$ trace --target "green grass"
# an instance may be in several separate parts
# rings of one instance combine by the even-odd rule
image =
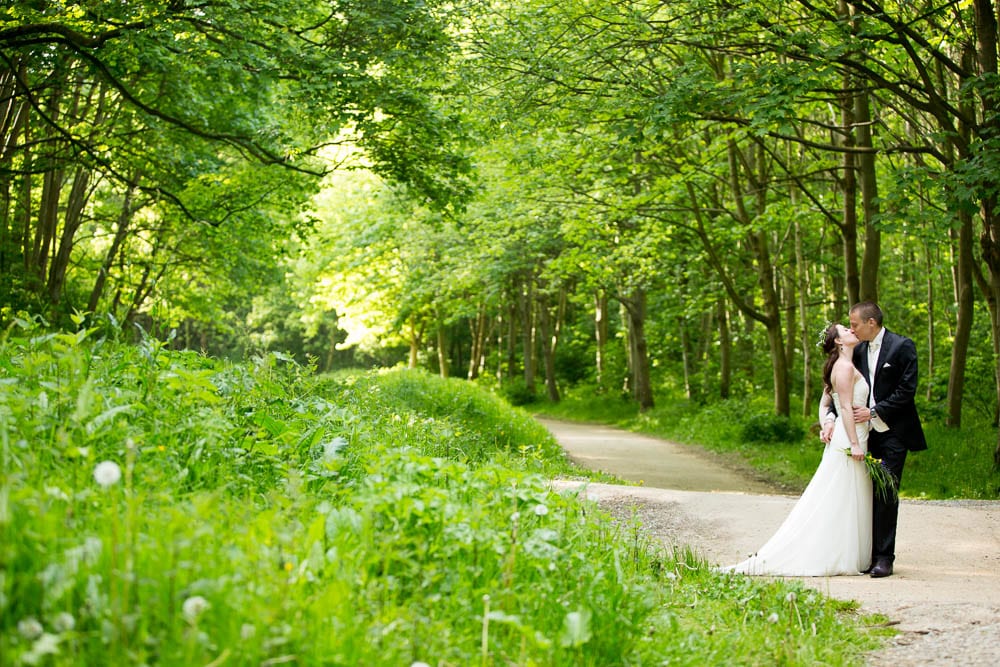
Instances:
[[[531,406],[536,413],[562,419],[609,424],[695,446],[717,453],[737,468],[743,468],[790,492],[800,492],[809,481],[822,455],[822,446],[814,427],[802,418],[779,420],[771,416],[774,410],[766,400],[733,399],[709,405],[694,405],[686,401],[665,401],[641,415],[633,402],[596,395],[586,387],[565,393],[564,400],[557,404],[537,403]],[[929,449],[908,454],[900,491],[902,498],[947,499],[1000,499],[1000,473],[993,468],[993,454],[997,440],[997,430],[970,414],[963,429],[951,429],[931,417],[923,420]]]
[[[3,463],[0,485],[0,663],[15,665],[268,665],[728,665],[738,655],[742,664],[850,665],[880,640],[879,619],[858,616],[856,607],[819,596],[798,584],[715,574],[688,552],[664,552],[635,523],[614,521],[589,500],[550,490],[551,475],[577,474],[549,435],[526,414],[469,385],[414,372],[318,377],[280,356],[268,355],[236,364],[166,349],[154,340],[130,347],[92,332],[43,332],[21,321],[0,338],[0,433]],[[121,478],[94,476],[100,464],[121,470]]]

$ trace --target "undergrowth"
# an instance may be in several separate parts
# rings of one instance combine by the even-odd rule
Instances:
[[[632,522],[618,522],[578,494],[554,492],[547,482],[553,475],[587,476],[570,465],[547,433],[529,417],[470,385],[409,371],[322,378],[278,354],[236,364],[169,349],[152,339],[131,347],[93,331],[47,332],[19,319],[0,339],[0,433],[3,463],[0,500],[0,663],[15,665],[501,665],[593,665],[854,664],[879,635],[853,609],[792,584],[716,574],[688,551],[666,552]]]

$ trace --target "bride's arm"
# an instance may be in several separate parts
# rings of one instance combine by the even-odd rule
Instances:
[[[841,397],[853,397],[853,388],[857,377],[853,365],[846,363],[837,363],[833,369],[831,380],[834,390]],[[853,410],[849,409],[842,409],[842,422],[851,444],[851,457],[859,461],[864,459],[864,451],[861,449],[855,425]]]
[[[825,385],[823,391],[820,401],[818,415],[820,430],[820,438],[823,443],[829,443],[832,437],[832,433],[834,429],[835,415],[830,394]]]

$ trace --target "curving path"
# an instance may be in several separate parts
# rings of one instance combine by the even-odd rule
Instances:
[[[802,579],[807,584],[834,598],[859,601],[863,612],[884,614],[901,632],[889,646],[871,657],[871,663],[891,662],[897,666],[939,665],[988,666],[1000,665],[1000,501],[920,501],[904,499],[901,504],[894,576],[880,580],[864,576]],[[555,482],[559,489],[579,489],[614,513],[625,515],[635,510],[649,532],[668,546],[690,546],[713,565],[735,563],[759,547],[780,524],[796,500],[796,496],[784,495],[736,471],[722,468],[716,460],[698,449],[604,426],[585,425],[540,419],[576,463],[588,469],[601,470],[644,485],[636,487],[568,481]]]

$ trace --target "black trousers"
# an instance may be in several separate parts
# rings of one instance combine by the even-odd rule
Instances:
[[[898,498],[885,500],[876,492],[873,501],[873,564],[879,559],[888,559],[890,563],[894,560],[899,505]],[[869,432],[868,448],[873,457],[882,459],[884,465],[891,471],[898,481],[901,481],[907,450],[905,446],[891,430],[881,432],[873,430]]]

